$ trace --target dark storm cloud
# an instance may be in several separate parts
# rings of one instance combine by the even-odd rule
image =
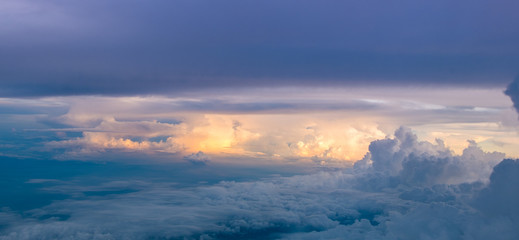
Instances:
[[[42,2],[8,1],[2,4],[0,35],[0,94],[4,96],[98,94],[134,94],[161,93],[205,88],[261,86],[378,84],[436,84],[489,85],[502,86],[519,68],[519,31],[516,27],[519,17],[513,10],[519,7],[515,2],[461,1],[404,1],[397,4],[384,1],[330,1],[324,2],[302,1],[228,1],[224,2],[200,1],[156,1],[152,2],[130,1],[55,1]]]
[[[505,90],[505,94],[509,96],[511,99],[513,103],[514,107],[519,114],[519,76],[517,77],[516,77],[514,81],[508,85],[507,89]]]

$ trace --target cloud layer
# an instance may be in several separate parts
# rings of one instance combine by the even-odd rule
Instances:
[[[230,1],[225,4],[216,4],[209,1],[142,2],[138,1],[65,1],[55,0],[36,3],[32,1],[8,0],[1,3],[0,22],[5,23],[0,28],[0,79],[0,96],[99,95],[122,95],[175,93],[203,89],[294,86],[410,85],[502,86],[515,74],[519,66],[518,34],[514,25],[519,20],[513,9],[517,9],[517,3],[510,1],[490,4],[486,1],[460,1],[454,4],[450,1],[420,2],[407,0],[397,4],[374,1],[333,1],[329,2],[299,1],[268,1],[254,2]]]
[[[110,180],[100,185],[88,185],[78,186],[73,183],[51,184],[44,191],[69,194],[70,198],[24,213],[24,217],[8,210],[2,210],[0,217],[4,227],[0,239],[87,239],[140,239],[144,238],[169,239],[264,239],[268,238],[297,239],[467,239],[513,239],[519,237],[518,201],[517,188],[519,172],[519,163],[515,160],[502,160],[504,154],[484,152],[472,141],[462,155],[453,155],[440,141],[435,144],[419,141],[409,129],[401,128],[395,133],[395,137],[373,142],[366,157],[353,168],[339,171],[328,171],[307,175],[274,178],[245,182],[224,181],[213,185],[180,188],[171,182],[127,181]],[[116,192],[122,189],[134,189],[129,192]]]
[[[148,154],[148,159],[167,158],[168,153],[178,160],[177,155],[187,156],[199,152],[212,156],[214,161],[225,160],[229,155],[281,162],[300,160],[328,164],[343,161],[355,161],[363,157],[371,141],[385,137],[401,125],[412,126],[422,139],[432,141],[436,138],[444,139],[447,146],[460,155],[466,144],[466,139],[473,139],[485,150],[505,152],[510,156],[519,156],[519,150],[513,146],[519,137],[513,132],[517,128],[516,113],[507,106],[510,102],[500,89],[456,89],[392,88],[369,88],[331,89],[288,88],[284,89],[253,89],[240,93],[203,91],[193,95],[187,94],[176,96],[106,97],[97,96],[24,99],[0,98],[1,123],[0,148],[3,155],[68,159],[97,160],[102,154],[113,153],[131,157],[132,153],[142,156]],[[103,161],[112,159],[105,155]],[[466,96],[460,100],[460,94]]]

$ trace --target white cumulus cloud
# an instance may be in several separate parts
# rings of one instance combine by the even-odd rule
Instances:
[[[278,177],[246,182],[225,181],[215,184],[186,187],[178,187],[172,182],[139,182],[139,187],[133,192],[90,196],[78,193],[106,188],[112,192],[119,186],[126,188],[136,184],[118,181],[101,185],[86,185],[75,187],[57,184],[44,190],[65,193],[75,196],[26,212],[23,216],[4,211],[1,219],[8,220],[4,225],[0,239],[141,239],[145,238],[164,239],[382,239],[515,239],[519,237],[519,196],[516,190],[519,184],[519,164],[517,160],[503,160],[504,154],[484,152],[474,142],[470,142],[462,155],[455,155],[439,141],[434,144],[420,141],[408,128],[399,128],[394,137],[372,142],[370,150],[365,159],[353,168],[291,177]],[[201,153],[189,157],[203,159]]]

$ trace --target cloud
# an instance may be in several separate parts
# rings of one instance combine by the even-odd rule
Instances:
[[[473,141],[469,141],[469,146],[464,150],[462,155],[454,155],[451,150],[444,145],[443,141],[439,140],[434,144],[424,141],[418,141],[417,137],[409,128],[401,127],[395,133],[395,137],[386,139],[373,141],[369,147],[369,154],[363,159],[355,164],[354,168],[359,169],[366,169],[368,175],[373,174],[374,178],[367,178],[366,188],[387,187],[393,187],[399,184],[413,186],[432,186],[440,184],[460,184],[464,182],[486,182],[492,171],[493,166],[506,157],[505,154],[497,152],[485,152]],[[381,186],[378,186],[371,181],[380,181]]]
[[[508,85],[507,88],[504,93],[510,97],[513,103],[515,109],[519,114],[519,77],[516,77],[515,80]]]
[[[517,201],[519,198],[519,194],[516,189],[519,185],[519,160],[505,159],[496,166],[495,166],[492,174],[490,177],[490,182],[487,188],[484,189],[478,196],[475,201],[476,207],[482,210],[488,217],[505,217],[519,224],[519,205]]]
[[[0,121],[6,128],[0,129],[0,145],[4,154],[33,155],[35,150],[49,158],[67,151],[70,157],[86,159],[91,152],[97,160],[98,153],[115,152],[131,152],[145,154],[172,154],[186,155],[200,151],[208,155],[227,155],[251,157],[274,160],[297,160],[321,162],[328,166],[333,162],[356,161],[365,154],[371,141],[383,138],[401,124],[412,126],[422,138],[432,142],[436,138],[445,139],[445,144],[458,154],[466,147],[466,139],[475,139],[483,149],[505,152],[511,156],[518,156],[519,150],[513,146],[518,137],[512,130],[518,124],[503,124],[501,116],[506,115],[510,123],[515,123],[515,114],[511,108],[500,107],[510,102],[500,89],[405,89],[396,88],[384,92],[382,88],[322,89],[288,88],[271,90],[259,89],[236,93],[231,91],[219,93],[209,91],[176,96],[104,97],[99,96],[43,98],[39,99],[0,99],[0,110],[5,110]],[[288,107],[283,109],[267,107],[272,104]],[[460,94],[468,95],[462,99],[458,99]],[[66,160],[67,155],[58,157]],[[212,158],[216,161],[224,158]]]
[[[137,1],[47,1],[43,3],[10,0],[2,2],[0,13],[0,34],[2,38],[0,62],[0,96],[97,95],[124,95],[174,93],[205,89],[217,89],[259,87],[299,86],[404,85],[422,85],[501,86],[516,71],[519,61],[517,43],[519,37],[513,24],[519,20],[513,9],[518,8],[516,3],[508,2],[493,6],[495,11],[488,11],[485,1],[465,1],[454,7],[450,1],[421,2],[405,1],[398,10],[388,3],[368,3],[353,1],[317,3],[312,1],[263,1],[246,4],[239,1],[231,1],[227,4],[176,2],[145,3]],[[470,8],[459,7],[470,4]]]
[[[189,162],[190,162],[195,165],[206,165],[209,161],[210,163],[210,157],[203,153],[204,152],[198,151],[200,152],[189,154],[191,155],[185,156],[184,155],[184,159]]]
[[[90,97],[88,102],[95,102],[103,106],[93,109],[89,103],[73,103],[68,113],[52,118],[55,122],[65,124],[72,127],[52,129],[57,132],[68,131],[82,133],[77,137],[70,137],[61,133],[62,139],[46,142],[45,146],[48,151],[64,151],[65,156],[57,156],[61,159],[82,157],[108,151],[154,153],[181,153],[185,155],[200,151],[207,155],[230,154],[240,156],[257,156],[283,158],[317,158],[323,161],[352,161],[364,152],[365,148],[358,148],[359,145],[367,146],[371,140],[383,137],[385,134],[377,128],[376,123],[368,123],[353,119],[349,122],[334,123],[330,127],[326,121],[311,116],[304,119],[299,116],[307,111],[290,113],[269,113],[257,112],[252,116],[247,111],[233,114],[221,113],[209,114],[203,110],[193,109],[182,112],[184,102],[166,98],[152,99],[142,98],[100,98]],[[176,108],[179,104],[181,109],[171,114],[169,107]],[[343,131],[335,131],[340,127]],[[118,106],[124,103],[124,107]]]
[[[519,168],[516,160],[505,160],[498,164],[504,154],[483,152],[475,143],[471,141],[462,155],[455,155],[439,141],[435,144],[421,141],[407,128],[401,128],[395,132],[395,137],[373,142],[363,164],[359,163],[355,168],[288,177],[276,177],[245,182],[225,181],[214,184],[184,188],[176,186],[174,182],[139,181],[136,191],[103,195],[86,195],[77,193],[93,191],[114,191],[136,184],[119,180],[100,185],[84,184],[76,187],[70,183],[56,183],[44,189],[76,196],[24,213],[24,218],[13,213],[3,213],[0,219],[9,219],[2,231],[1,239],[31,239],[37,237],[41,239],[112,239],[173,238],[196,239],[337,239],[352,238],[375,239],[511,239],[519,237],[517,213],[518,196],[515,190],[518,184]]]
[[[173,137],[184,132],[185,125],[181,124],[177,124],[163,123],[155,121],[118,121],[112,118],[102,119],[94,128],[78,129],[76,131],[82,130],[81,136],[74,138],[49,142],[45,143],[45,149],[52,151],[59,150],[63,151],[63,155],[55,157],[63,159],[73,159],[80,158],[94,154],[95,155],[107,151],[135,152],[152,153],[156,152],[169,153],[178,153],[184,150],[184,146]]]

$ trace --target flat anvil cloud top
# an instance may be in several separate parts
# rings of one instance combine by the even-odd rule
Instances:
[[[7,0],[0,4],[0,96],[28,96],[94,94],[125,95],[132,94],[156,94],[203,89],[256,86],[268,87],[291,86],[410,85],[503,86],[516,75],[519,68],[519,31],[517,27],[519,3],[512,1],[414,1],[408,0],[397,3],[386,1],[227,1],[223,2],[205,1],[62,1],[56,0],[40,2]]]

